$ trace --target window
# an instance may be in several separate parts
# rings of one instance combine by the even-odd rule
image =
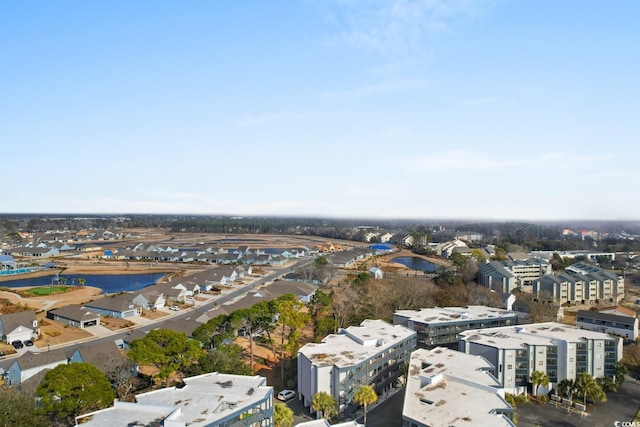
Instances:
[[[544,364],[545,363],[541,360],[539,361],[538,362],[539,367],[540,366]]]
[[[509,364],[507,366],[507,370],[509,370],[513,369],[513,365]]]

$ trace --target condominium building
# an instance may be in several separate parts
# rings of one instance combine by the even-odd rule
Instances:
[[[617,303],[624,298],[625,289],[624,278],[610,271],[580,262],[567,267],[564,272],[556,275],[546,275],[533,282],[533,294],[535,299],[551,299],[560,303],[586,304],[609,303]]]
[[[249,376],[209,373],[184,379],[185,386],[165,388],[142,394],[136,395],[136,403],[115,401],[113,407],[76,417],[76,424],[88,427],[111,427],[115,425],[159,425],[175,427],[197,426],[208,427],[273,427],[273,388],[266,383],[266,378],[259,376]]]
[[[516,288],[525,285],[531,285],[533,281],[543,276],[552,272],[551,265],[545,261],[534,259],[527,259],[523,260],[518,259],[510,261],[493,261],[482,265],[479,270],[478,275],[478,282],[486,288],[505,294],[511,293]]]
[[[422,348],[432,348],[436,346],[445,346],[453,348],[457,348],[459,333],[470,329],[488,328],[514,325],[518,324],[518,314],[513,311],[483,306],[470,306],[466,307],[443,307],[427,308],[419,310],[400,310],[394,313],[393,324],[402,325],[417,332],[417,347]]]
[[[471,330],[460,333],[459,350],[465,353],[482,356],[495,366],[493,374],[508,393],[519,394],[526,391],[532,374],[535,370],[546,372],[550,380],[549,388],[553,388],[564,379],[576,379],[580,373],[587,372],[595,378],[606,376],[615,377],[615,365],[622,357],[622,340],[604,333],[580,329],[576,327],[553,322],[542,323],[477,330]]]
[[[491,373],[495,367],[484,358],[445,348],[438,347],[431,350],[419,349],[412,353],[410,361],[402,414],[403,427],[447,427],[457,425],[497,426],[514,427],[512,419],[514,410],[505,400],[504,390],[499,382]]]
[[[361,385],[371,385],[378,394],[394,386],[399,378],[404,375],[405,367],[416,344],[416,333],[410,329],[399,325],[395,326],[381,320],[365,320],[358,326],[352,326],[342,330],[337,334],[331,334],[324,338],[321,343],[308,343],[300,349],[297,360],[298,384],[299,395],[306,407],[310,407],[314,394],[323,391],[332,395],[338,404],[340,411],[344,411],[352,403],[354,394]]]
[[[579,310],[576,319],[576,326],[581,329],[585,329],[617,335],[628,340],[635,340],[638,336],[638,318],[634,316],[591,311],[587,310]]]

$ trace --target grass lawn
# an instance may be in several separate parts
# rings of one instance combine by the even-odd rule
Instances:
[[[72,288],[68,286],[42,286],[44,287],[39,287],[26,290],[23,292],[27,296],[45,296],[63,293],[68,291]]]

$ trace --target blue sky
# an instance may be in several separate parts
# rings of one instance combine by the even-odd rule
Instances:
[[[639,219],[640,100],[640,1],[375,0],[221,1],[40,1],[0,3],[0,109],[1,169],[5,188],[1,213],[166,213],[346,217],[551,220],[555,219]]]

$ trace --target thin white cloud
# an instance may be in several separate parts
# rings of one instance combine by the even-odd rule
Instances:
[[[426,45],[425,41],[429,35],[451,31],[456,19],[476,15],[492,7],[495,1],[491,0],[392,0],[346,1],[338,0],[333,3],[337,8],[327,12],[327,22],[339,27],[339,37],[333,43],[343,43],[353,47],[386,56],[414,55],[424,51]]]

